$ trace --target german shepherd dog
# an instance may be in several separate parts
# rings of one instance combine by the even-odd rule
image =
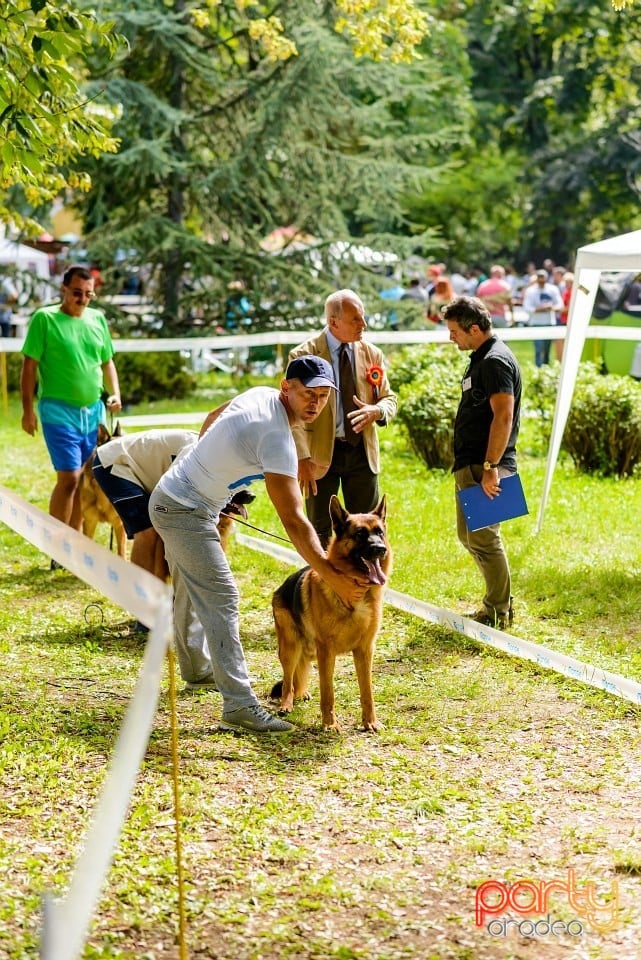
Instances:
[[[336,656],[352,652],[359,686],[363,726],[366,731],[376,731],[378,727],[373,697],[372,666],[375,642],[382,618],[383,588],[391,571],[392,557],[385,526],[385,496],[371,514],[348,514],[335,495],[331,497],[330,506],[333,533],[327,548],[327,556],[332,565],[346,576],[368,576],[370,584],[363,598],[350,610],[320,577],[307,566],[291,575],[274,593],[272,604],[278,643],[278,652],[283,671],[283,680],[272,689],[272,697],[281,699],[279,713],[291,713],[295,699],[309,699],[308,687],[312,659],[318,663],[322,726],[326,730],[340,730],[334,708],[334,692],[333,679]]]
[[[121,519],[111,502],[95,480],[92,468],[95,455],[95,450],[85,464],[82,471],[80,481],[80,498],[82,515],[83,533],[93,540],[98,523],[104,522],[111,526],[113,535],[116,540],[118,556],[126,559],[126,532]],[[98,434],[98,446],[102,445],[112,438],[105,426],[100,424]],[[117,423],[113,436],[121,436],[120,427]]]

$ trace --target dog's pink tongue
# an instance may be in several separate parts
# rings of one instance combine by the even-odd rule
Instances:
[[[369,576],[371,582],[380,585],[384,585],[386,582],[386,577],[382,569],[378,560],[370,561],[364,558],[363,558],[368,570]]]

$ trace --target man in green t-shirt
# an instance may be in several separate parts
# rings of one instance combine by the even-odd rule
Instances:
[[[43,433],[57,477],[49,505],[49,514],[79,531],[82,524],[79,485],[82,468],[96,447],[98,426],[103,418],[102,389],[105,382],[110,395],[106,402],[109,410],[115,412],[121,409],[118,377],[113,359],[114,351],[106,321],[102,313],[87,306],[94,296],[94,279],[88,269],[74,265],[65,273],[62,283],[62,299],[60,303],[38,309],[31,318],[22,352],[24,356],[21,381],[23,411],[22,428],[33,437],[38,427],[38,419],[34,407],[37,384],[38,411]]]

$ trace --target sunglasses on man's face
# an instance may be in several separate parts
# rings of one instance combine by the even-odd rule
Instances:
[[[77,288],[67,288],[69,292],[74,298],[83,299],[94,299],[96,295],[95,292],[91,291],[82,290]]]

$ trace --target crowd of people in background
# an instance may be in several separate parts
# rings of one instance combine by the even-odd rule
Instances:
[[[490,313],[494,329],[522,325],[539,326],[566,325],[574,278],[573,272],[547,258],[540,269],[531,261],[521,275],[510,265],[493,264],[487,272],[478,265],[463,272],[455,271],[449,273],[445,263],[430,264],[424,273],[410,276],[405,287],[398,284],[386,288],[380,295],[386,299],[418,301],[424,308],[426,320],[442,325],[442,308],[456,296],[474,296],[479,298]],[[551,346],[554,341],[555,356],[560,362],[563,351],[563,340],[534,340],[535,362],[537,366],[549,363]]]

